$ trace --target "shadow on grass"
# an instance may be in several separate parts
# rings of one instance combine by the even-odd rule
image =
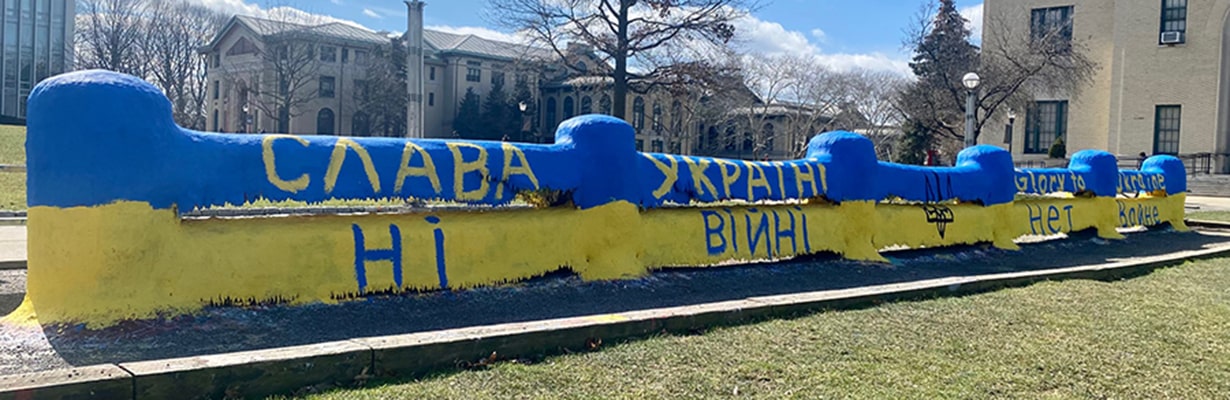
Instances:
[[[82,365],[179,357],[306,344],[354,338],[400,334],[483,325],[540,320],[743,299],[749,297],[842,289],[941,278],[1048,269],[1100,263],[1186,250],[1194,250],[1225,242],[1226,238],[1163,229],[1130,235],[1123,241],[1100,240],[1089,233],[1077,233],[1068,239],[1025,245],[1021,251],[1000,250],[984,244],[886,253],[892,264],[850,262],[831,254],[800,257],[787,261],[698,269],[667,268],[640,279],[611,281],[584,282],[572,273],[563,272],[516,284],[454,292],[372,297],[332,305],[227,307],[212,307],[194,315],[155,320],[127,321],[107,329],[91,331],[79,326],[48,326],[43,329],[53,347],[69,364]]]

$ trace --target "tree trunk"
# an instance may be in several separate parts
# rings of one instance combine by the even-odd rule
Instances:
[[[620,0],[620,8],[617,20],[618,32],[616,36],[617,44],[616,54],[614,54],[615,68],[613,76],[612,116],[626,120],[626,108],[628,89],[627,61],[628,53],[628,8],[636,1],[632,0]]]

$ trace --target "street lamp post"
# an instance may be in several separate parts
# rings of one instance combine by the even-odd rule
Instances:
[[[1008,122],[1005,128],[1004,142],[1007,146],[1007,150],[1011,153],[1012,151],[1014,126],[1016,115],[1014,110],[1009,109],[1007,113],[1008,118]]]
[[[527,133],[526,125],[527,125],[526,121],[527,117],[526,112],[529,106],[523,101],[518,103],[518,108],[520,112],[521,122],[519,126],[519,130],[520,142],[526,142],[525,137]]]
[[[980,78],[978,74],[971,72],[964,75],[962,82],[967,89],[967,94],[965,112],[965,132],[964,141],[965,147],[972,147],[977,145],[974,130],[976,123],[976,91],[980,83]]]

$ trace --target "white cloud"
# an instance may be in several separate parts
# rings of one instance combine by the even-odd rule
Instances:
[[[972,41],[975,43],[980,43],[982,38],[983,16],[983,3],[959,9],[959,12],[965,19],[969,21],[969,25],[972,35]]]
[[[247,0],[189,0],[189,1],[220,12],[231,15],[244,15],[262,18],[270,18],[290,22],[308,24],[316,24],[338,22],[369,30],[372,30],[355,21],[340,19],[328,15],[312,13],[296,8],[283,6],[266,9]]]
[[[330,0],[333,4],[338,5],[342,5],[344,4],[342,0]]]
[[[828,41],[827,34],[822,30],[817,28],[811,30],[810,34],[811,34],[812,38],[821,43],[824,43]]]
[[[363,14],[369,17],[377,19],[383,19],[384,17],[371,9],[365,8],[362,11]]]
[[[821,63],[839,71],[846,71],[860,68],[864,69],[895,72],[905,75],[909,73],[908,63],[903,56],[886,54],[877,52],[863,53],[827,53],[815,44],[803,33],[786,29],[779,23],[761,20],[753,16],[748,16],[736,21],[737,45],[749,53],[771,55],[788,54],[813,57]],[[829,37],[819,28],[810,31],[811,38],[820,43],[828,43]]]

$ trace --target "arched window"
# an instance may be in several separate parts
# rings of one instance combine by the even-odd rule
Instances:
[[[563,103],[564,111],[564,119],[572,118],[575,114],[575,102],[571,96],[565,97]]]
[[[552,133],[558,123],[556,120],[557,113],[556,106],[557,108],[557,103],[555,98],[548,98],[546,102],[545,113],[545,126],[549,129]]]
[[[602,114],[610,115],[612,108],[612,101],[610,96],[604,93],[600,99],[599,107]]]
[[[328,108],[323,108],[318,112],[317,119],[317,134],[326,135],[334,134],[334,125],[335,121],[334,116],[334,112]]]
[[[638,132],[644,128],[645,118],[645,102],[643,98],[638,96],[634,99],[633,110],[633,126]]]
[[[682,120],[683,122],[681,103],[677,100],[672,103],[670,112],[671,124],[671,133],[675,135],[682,135]]]
[[[663,128],[662,121],[662,115],[663,111],[660,102],[655,101],[653,105],[653,130],[660,134]]]
[[[351,134],[354,136],[370,136],[370,124],[368,116],[365,112],[359,111],[352,118],[352,130]]]
[[[745,131],[743,135],[742,151],[749,152],[753,151],[755,147],[754,136],[753,132],[749,131]]]
[[[775,150],[774,146],[775,132],[775,126],[771,123],[765,123],[762,129],[762,137],[764,142],[765,154],[771,154]]]
[[[585,96],[581,98],[581,114],[592,114],[593,112],[592,104],[592,100],[590,96]]]

